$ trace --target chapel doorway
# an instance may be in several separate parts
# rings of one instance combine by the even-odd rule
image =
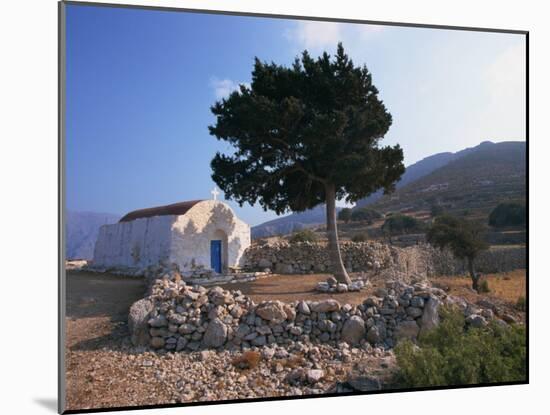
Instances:
[[[222,267],[222,240],[211,240],[211,244],[210,248],[211,254],[211,267],[216,273],[221,273]]]
[[[218,273],[223,273],[227,271],[228,267],[228,240],[227,235],[224,231],[217,229],[213,234],[211,238],[210,244],[211,264],[211,269]]]

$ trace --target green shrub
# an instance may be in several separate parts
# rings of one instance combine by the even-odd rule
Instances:
[[[297,231],[292,234],[289,238],[289,242],[291,243],[310,242],[314,242],[318,241],[319,237],[318,236],[315,232],[310,229],[302,229],[304,230]]]
[[[343,221],[346,223],[348,223],[352,218],[352,209],[348,208],[344,208],[340,210],[338,214],[338,220]]]
[[[517,301],[515,307],[518,311],[520,311],[525,312],[527,307],[526,301],[525,297],[521,296],[520,296]]]
[[[399,369],[396,380],[399,387],[445,386],[515,381],[526,380],[526,334],[524,326],[520,325],[505,327],[492,323],[486,328],[465,328],[464,316],[460,312],[442,309],[442,323],[436,328],[418,339],[418,347],[408,340],[399,343],[395,349],[396,358]]]
[[[489,225],[494,227],[513,226],[518,226],[526,224],[526,210],[525,205],[517,203],[501,203],[490,213],[489,218]]]
[[[368,237],[366,233],[356,233],[358,234],[354,234],[351,239],[352,239],[353,242],[364,242],[368,240]]]
[[[434,217],[442,215],[445,211],[442,205],[438,204],[433,204],[430,209],[431,216]]]
[[[414,217],[402,214],[394,214],[386,219],[382,226],[382,230],[389,235],[397,235],[402,234],[413,233],[424,229],[424,224],[420,221]]]
[[[365,221],[371,224],[374,220],[382,218],[383,216],[381,213],[373,209],[367,208],[357,208],[352,210],[351,215],[351,221]]]
[[[490,292],[488,281],[485,279],[484,279],[479,283],[478,288],[478,293],[486,293]]]

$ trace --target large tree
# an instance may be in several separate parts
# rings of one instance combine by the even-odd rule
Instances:
[[[332,58],[325,52],[315,60],[306,51],[289,67],[255,60],[250,87],[241,84],[239,89],[215,104],[211,109],[216,118],[216,124],[209,127],[210,133],[234,146],[234,153],[229,155],[217,153],[211,163],[213,179],[229,198],[237,201],[240,205],[259,202],[265,210],[272,210],[279,214],[289,211],[301,212],[326,202],[327,229],[332,270],[337,280],[349,283],[350,279],[343,265],[337,236],[336,200],[356,201],[382,188],[388,193],[404,171],[402,149],[397,145],[393,147],[380,147],[379,143],[392,124],[392,117],[378,96],[378,91],[366,66],[356,66],[345,53],[342,45],[338,44],[336,56]]]
[[[468,268],[472,281],[472,288],[478,292],[480,275],[475,271],[475,260],[480,253],[488,248],[488,246],[484,239],[484,228],[479,224],[468,220],[447,215],[443,215],[435,218],[434,222],[426,234],[427,240],[432,245],[441,249],[447,248],[459,259],[467,260]]]

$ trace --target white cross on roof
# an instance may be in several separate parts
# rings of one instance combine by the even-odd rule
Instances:
[[[213,200],[217,200],[217,197],[220,193],[215,186],[214,188],[211,192],[212,196],[213,196]]]

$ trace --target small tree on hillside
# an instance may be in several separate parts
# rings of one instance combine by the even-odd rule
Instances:
[[[468,268],[472,281],[472,288],[477,291],[479,290],[479,280],[480,276],[475,272],[475,260],[481,251],[488,249],[488,245],[483,238],[484,231],[482,226],[467,220],[447,215],[436,217],[426,236],[429,243],[440,249],[449,248],[455,257],[468,261]]]
[[[373,209],[367,208],[357,208],[352,210],[351,217],[351,221],[365,221],[370,224],[375,220],[384,217],[381,213]]]
[[[495,207],[489,216],[489,225],[494,227],[513,226],[518,226],[525,225],[526,221],[526,210],[525,205],[517,203],[502,203]]]
[[[352,217],[352,209],[348,208],[343,208],[338,214],[338,220],[344,221],[345,223],[349,223]]]
[[[315,60],[306,51],[289,67],[255,60],[250,88],[240,84],[240,89],[210,108],[217,119],[215,125],[209,127],[210,133],[233,146],[236,150],[230,155],[217,153],[211,163],[213,179],[229,198],[236,200],[240,205],[259,202],[265,210],[272,210],[279,214],[289,211],[301,212],[326,202],[327,229],[332,270],[338,281],[351,283],[343,264],[338,241],[336,217],[336,200],[356,201],[382,188],[387,192],[394,189],[394,185],[404,172],[402,149],[397,145],[393,147],[379,147],[380,143],[392,123],[392,117],[378,97],[378,92],[366,67],[355,66],[340,43],[333,59],[325,52]]]
[[[442,205],[438,204],[432,204],[430,210],[431,216],[434,218],[443,214],[444,214],[445,211]]]
[[[417,219],[411,216],[400,214],[394,214],[386,219],[382,225],[382,229],[384,233],[390,236],[410,233],[421,230],[423,228],[423,224]]]

